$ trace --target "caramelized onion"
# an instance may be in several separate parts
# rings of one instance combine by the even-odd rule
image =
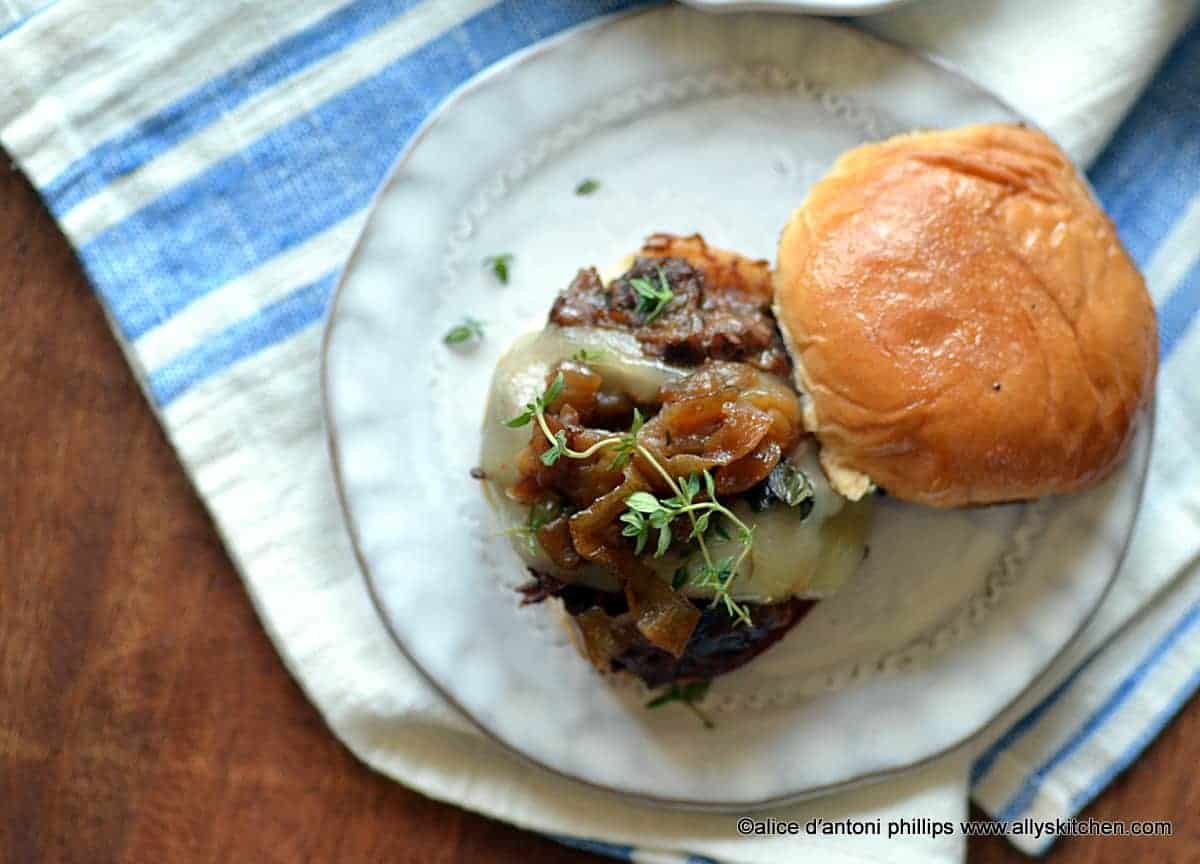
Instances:
[[[585,509],[572,515],[568,520],[571,538],[575,548],[582,557],[612,567],[624,576],[630,576],[638,567],[631,548],[621,538],[618,518],[625,509],[625,501],[632,494],[649,488],[640,472],[632,465],[626,465],[621,484],[596,500]]]
[[[548,406],[550,410],[569,405],[581,418],[581,424],[591,419],[583,415],[590,414],[602,386],[602,377],[588,366],[571,362],[562,362],[559,367],[564,380],[564,385],[558,397],[552,405]]]
[[[538,544],[552,562],[563,569],[575,569],[581,566],[583,560],[573,545],[569,530],[568,517],[560,515],[540,527],[536,533],[536,539]]]
[[[563,570],[577,570],[586,561],[604,566],[619,575],[629,611],[615,617],[596,607],[576,616],[590,657],[601,668],[639,639],[678,658],[682,656],[703,613],[634,555],[632,540],[622,535],[620,517],[627,509],[627,499],[637,491],[662,490],[665,484],[659,469],[639,452],[619,470],[614,469],[615,452],[606,447],[584,460],[563,456],[547,467],[540,458],[550,445],[540,426],[534,426],[530,443],[518,460],[521,479],[512,493],[524,501],[544,500],[548,494],[569,502],[578,512],[557,518],[538,529],[537,540],[548,557]],[[636,441],[671,478],[682,478],[711,469],[718,495],[736,494],[759,484],[801,436],[799,404],[795,395],[782,380],[742,363],[712,361],[689,376],[660,387],[661,408],[639,430]],[[562,393],[546,410],[545,421],[552,436],[564,431],[570,449],[581,452],[618,433],[593,426],[599,417],[611,418],[621,411],[633,412],[629,397],[604,391],[602,376],[583,364],[563,363],[552,374],[563,373]]]
[[[717,495],[721,496],[751,489],[765,479],[779,462],[782,456],[782,452],[779,442],[765,437],[753,452],[717,471],[714,478]]]
[[[544,464],[540,457],[551,445],[535,421],[530,443],[517,457],[519,481],[508,491],[511,496],[522,503],[531,504],[543,499],[548,491],[561,494],[576,508],[586,507],[619,485],[623,480],[622,472],[612,468],[614,458],[611,452],[602,449],[587,459],[558,458],[550,467]],[[561,430],[566,431],[568,447],[577,451],[584,451],[599,441],[612,436],[612,432],[584,427],[579,414],[572,405],[564,405],[557,415],[547,414],[545,418],[552,435]]]
[[[621,485],[596,501],[587,509],[575,514],[568,519],[573,546],[582,557],[614,568],[625,580],[625,593],[636,628],[650,643],[677,656],[681,655],[700,617],[699,611],[636,558],[620,533],[618,517],[626,508],[626,499],[635,492],[647,489],[648,485],[640,473],[632,464],[625,468],[625,480]]]
[[[612,659],[624,653],[633,642],[628,626],[623,626],[621,621],[608,615],[598,607],[593,607],[575,616],[588,658],[597,669],[608,670],[611,666]]]
[[[801,435],[799,406],[795,394],[780,380],[740,363],[710,363],[692,375],[661,387],[662,410],[642,428],[638,441],[674,476],[679,477],[713,468],[718,494],[731,494],[747,490],[765,478],[781,457],[797,443]]]
[[[625,584],[625,594],[638,631],[652,644],[678,657],[682,655],[701,615],[700,611],[683,596],[646,567],[639,565]]]
[[[642,567],[641,573],[628,581],[625,591],[630,611],[617,616],[610,616],[598,607],[588,609],[576,617],[589,659],[597,668],[608,669],[613,658],[626,652],[636,641],[636,634],[640,634],[650,644],[677,657],[681,657],[702,615],[701,611],[647,569]]]

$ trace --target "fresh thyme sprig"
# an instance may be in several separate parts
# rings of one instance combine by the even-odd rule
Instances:
[[[679,515],[688,514],[692,519],[692,530],[688,537],[700,543],[704,561],[698,577],[689,579],[694,587],[712,590],[715,603],[722,603],[730,616],[745,624],[751,623],[747,609],[732,598],[730,584],[753,545],[753,530],[717,500],[712,475],[706,470],[699,475],[693,474],[678,484],[679,492],[670,498],[660,499],[647,492],[634,493],[627,500],[628,511],[619,518],[625,525],[621,534],[635,538],[635,554],[639,554],[645,546],[652,530],[659,531],[654,556],[658,558],[664,555],[672,539],[671,524]],[[718,562],[712,560],[703,539],[709,528],[710,516],[717,514],[730,522],[735,527],[741,548],[740,553]],[[709,500],[696,501],[702,478]]]
[[[568,446],[565,430],[560,429],[557,433],[551,431],[545,417],[545,410],[557,400],[565,386],[565,375],[560,371],[544,393],[526,404],[522,412],[506,421],[505,425],[511,428],[518,428],[526,425],[535,420],[552,447],[541,454],[541,460],[547,467],[551,466],[562,456],[577,459],[587,459],[605,447],[625,444],[630,435],[613,436],[594,443],[584,451],[575,451]],[[635,415],[635,422],[639,421],[639,415]]]
[[[645,323],[649,324],[659,315],[674,296],[661,266],[657,266],[658,283],[654,284],[651,280],[641,277],[635,277],[628,280],[630,285],[639,298],[637,309],[638,313],[646,316]]]
[[[548,467],[552,466],[558,459],[562,455],[571,453],[566,442],[566,431],[561,429],[550,438],[552,446],[541,454],[540,459],[543,464]],[[539,420],[543,419],[539,415]]]
[[[569,448],[564,429],[552,432],[545,418],[545,410],[557,400],[565,386],[565,378],[561,370],[544,393],[527,404],[522,412],[505,423],[511,428],[518,428],[535,421],[551,445],[539,458],[548,468],[560,458],[587,459],[602,449],[613,446],[618,450],[613,469],[624,467],[635,452],[648,462],[662,478],[673,494],[662,500],[649,492],[635,492],[626,499],[627,511],[618,518],[625,524],[621,534],[635,539],[635,554],[642,554],[652,530],[658,530],[654,558],[662,557],[669,547],[672,537],[670,526],[674,519],[686,514],[692,527],[688,540],[696,540],[703,561],[698,578],[686,577],[682,583],[713,591],[711,606],[721,604],[732,618],[744,624],[752,623],[747,609],[733,598],[732,585],[735,576],[753,546],[753,529],[717,500],[714,478],[707,470],[678,479],[674,478],[636,438],[643,423],[642,415],[635,409],[633,423],[627,433],[602,439],[580,452]],[[734,526],[741,549],[737,556],[715,562],[707,547],[705,537],[712,514],[717,514]],[[702,484],[708,500],[697,500]]]
[[[537,415],[543,414],[546,408],[555,401],[561,393],[565,385],[565,376],[560,372],[545,392],[525,405],[522,412],[504,423],[510,428],[518,428],[529,424],[532,419]]]
[[[697,539],[708,531],[710,517],[716,512],[737,526],[739,542],[745,545],[752,541],[752,531],[730,510],[718,502],[712,492],[712,475],[706,470],[700,475],[692,474],[678,485],[681,493],[661,500],[649,492],[636,492],[626,500],[629,510],[620,517],[626,524],[622,535],[636,538],[639,553],[651,529],[660,529],[659,545],[654,557],[662,557],[670,539],[669,525],[675,518],[686,513],[697,513],[688,539]],[[709,501],[694,501],[700,491],[701,477],[709,490]],[[662,539],[663,533],[667,535],[667,542]]]
[[[616,455],[609,470],[617,471],[622,470],[632,457],[636,446],[636,437],[644,423],[644,418],[635,406],[633,419],[629,430],[615,446],[616,450]]]
[[[730,584],[749,551],[752,544],[744,542],[740,553],[736,556],[730,556],[715,564],[704,564],[698,577],[691,582],[697,588],[708,589],[714,592],[713,604],[722,603],[730,617],[749,626],[752,622],[746,608],[733,599],[730,589]]]
[[[692,474],[678,484],[676,494],[670,498],[660,499],[647,492],[634,492],[626,501],[630,509],[619,517],[625,524],[621,534],[635,538],[635,553],[640,553],[649,538],[650,530],[658,530],[659,537],[654,549],[654,558],[662,558],[671,544],[671,523],[679,516],[688,515],[691,521],[691,532],[687,539],[696,541],[704,559],[697,577],[685,576],[681,583],[713,591],[713,605],[721,604],[732,618],[743,624],[750,624],[750,614],[746,607],[733,599],[732,582],[754,543],[754,530],[717,499],[713,475],[704,470],[700,475]],[[715,514],[733,524],[742,552],[715,563],[703,538],[708,532],[710,518]],[[697,502],[696,497],[700,492],[701,479],[709,499]],[[717,521],[713,526],[716,533],[728,536]],[[678,572],[672,582],[680,580]]]

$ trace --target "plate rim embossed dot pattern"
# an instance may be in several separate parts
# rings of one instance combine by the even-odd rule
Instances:
[[[912,672],[853,681],[839,692],[809,695],[802,704],[733,718],[707,740],[661,712],[638,712],[626,689],[611,687],[558,645],[547,666],[568,670],[563,678],[513,678],[504,652],[473,644],[468,668],[461,650],[482,628],[468,602],[446,593],[455,573],[436,573],[436,562],[464,554],[449,536],[416,563],[435,566],[402,568],[411,521],[419,521],[443,482],[429,463],[412,466],[410,478],[390,469],[404,424],[416,405],[389,391],[409,386],[395,383],[398,365],[425,386],[439,374],[436,364],[413,350],[437,351],[438,296],[398,287],[408,272],[458,278],[462,262],[451,264],[444,244],[421,235],[430,225],[461,226],[470,204],[497,175],[494,170],[467,177],[471,163],[445,164],[430,154],[440,143],[447,150],[491,112],[515,118],[509,92],[532,87],[540,76],[563,74],[570,51],[587,51],[593,64],[620,56],[627,42],[658,34],[697,38],[730,56],[714,58],[705,69],[766,66],[757,45],[768,45],[776,61],[789,57],[787,40],[820,39],[873,61],[894,63],[897,74],[870,84],[893,100],[906,99],[897,86],[922,86],[913,99],[941,98],[948,123],[985,116],[1014,119],[1012,109],[942,67],[841,25],[815,20],[738,16],[720,20],[677,7],[637,11],[592,22],[527,50],[475,78],[429,117],[385,181],[330,306],[322,350],[322,398],[338,494],[370,594],[395,642],[440,692],[490,737],[545,768],[588,784],[662,804],[707,809],[742,809],[772,805],[880,778],[953,749],[1021,695],[1084,624],[1107,588],[1123,554],[1143,480],[1149,428],[1148,417],[1114,499],[1121,506],[1077,515],[1114,535],[1109,548],[1094,551],[1104,564],[1067,588],[1045,575],[1019,579],[1015,595],[1041,589],[1050,612],[1031,605],[1026,611],[1034,645],[1017,652],[1019,673],[1000,675],[990,695],[971,690],[972,664],[987,661],[979,640],[1004,641],[1003,609]],[[479,149],[479,162],[508,166],[513,155],[602,103],[599,90],[530,116],[520,120],[527,128],[500,132],[499,157]],[[875,724],[850,731],[889,743],[860,758],[848,738],[836,734],[856,712],[878,717],[901,706],[931,727],[898,733]],[[911,695],[914,678],[940,666],[948,669],[942,703]],[[616,77],[645,74],[648,82],[667,83],[689,77],[673,68],[659,73],[644,56],[649,69],[614,71]],[[520,723],[555,705],[571,718],[555,736],[553,724]],[[453,435],[461,413],[435,407],[431,421],[440,434]],[[444,615],[430,616],[406,594],[416,591],[443,601]],[[526,638],[506,611],[507,627],[488,647]],[[812,748],[828,745],[831,754],[825,764],[811,765]],[[553,624],[548,609],[536,608],[537,626],[547,633]],[[791,757],[801,764],[785,774],[770,766]],[[481,375],[465,358],[453,374]],[[944,718],[933,708],[955,704],[956,717]],[[473,232],[466,229],[460,259],[468,255]],[[580,264],[591,259],[587,247],[573,250]],[[518,175],[537,174],[537,167],[523,163]],[[714,776],[727,781],[724,791],[711,789]],[[442,366],[459,355],[437,355]],[[1080,509],[1069,501],[1054,511]],[[568,737],[587,746],[566,747]],[[398,309],[397,297],[413,305]]]

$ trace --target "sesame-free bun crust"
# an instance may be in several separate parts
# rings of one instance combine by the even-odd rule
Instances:
[[[1148,402],[1158,362],[1154,311],[1140,275],[1067,156],[1043,133],[1020,126],[984,125],[906,135],[848,151],[815,187],[784,229],[778,248],[775,312],[795,360],[797,385],[805,395],[805,421],[821,441],[823,465],[837,490],[856,498],[874,482],[896,498],[944,507],[1027,499],[1085,488],[1103,478],[1125,454],[1139,408]]]

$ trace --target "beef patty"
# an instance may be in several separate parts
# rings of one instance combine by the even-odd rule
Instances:
[[[681,366],[698,366],[713,360],[741,362],[787,379],[792,366],[771,311],[772,288],[769,264],[708,247],[700,236],[653,235],[627,271],[606,286],[594,268],[583,269],[554,302],[548,320],[559,326],[622,329],[635,335],[645,353]],[[619,650],[602,659],[609,670],[633,673],[651,687],[709,679],[741,666],[774,644],[808,612],[815,601],[795,598],[772,604],[745,603],[751,621],[739,624],[725,610],[694,598],[687,600],[700,611],[698,623],[679,657],[653,644],[627,622],[629,609],[625,594],[565,582],[552,575],[531,569],[532,579],[520,588],[524,603],[538,603],[550,598],[559,599],[572,618],[599,619],[613,631]],[[666,282],[671,298],[657,309],[650,309],[634,286]],[[567,542],[564,518],[542,530],[541,542],[556,549]],[[769,495],[763,483],[743,494],[757,509]]]

